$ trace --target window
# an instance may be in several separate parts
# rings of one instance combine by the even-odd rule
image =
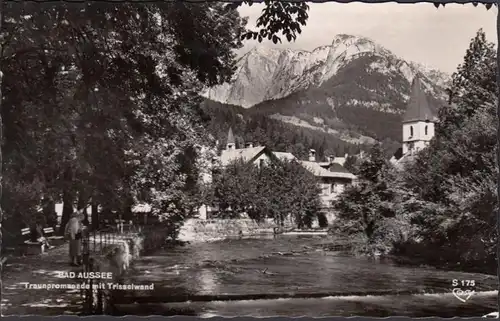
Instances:
[[[425,129],[425,135],[428,135],[428,127],[426,124],[424,131]]]
[[[410,137],[412,137],[414,133],[413,126],[410,126]]]
[[[335,183],[331,185],[332,187],[332,193],[339,194],[343,192],[344,190],[344,185],[341,183]]]
[[[264,161],[266,161],[264,159],[260,159],[259,162],[259,166],[261,169],[264,165]]]

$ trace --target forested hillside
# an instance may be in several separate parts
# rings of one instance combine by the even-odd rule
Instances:
[[[251,142],[255,145],[266,145],[275,151],[290,152],[296,156],[303,159],[307,157],[309,149],[316,149],[318,160],[321,160],[330,155],[358,154],[361,150],[367,150],[370,145],[355,144],[344,141],[330,134],[316,130],[292,125],[269,117],[263,114],[253,113],[248,110],[238,106],[229,105],[209,100],[205,100],[202,105],[204,110],[208,117],[208,130],[219,142],[219,149],[225,145],[229,128],[232,127],[237,143],[238,147],[243,147],[246,142]]]

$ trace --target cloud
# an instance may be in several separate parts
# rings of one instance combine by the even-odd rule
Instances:
[[[336,34],[342,33],[365,36],[382,45],[404,59],[422,63],[446,72],[453,72],[462,61],[470,40],[480,28],[484,30],[489,40],[496,43],[496,7],[488,10],[483,6],[474,7],[470,4],[466,5],[453,4],[437,9],[431,3],[409,4],[386,3],[378,4],[352,3],[348,4],[332,3],[310,3],[309,20],[302,33],[294,43],[286,43],[275,45],[271,42],[264,42],[264,46],[310,50],[322,45],[328,45]],[[241,15],[249,17],[248,28],[252,29],[264,6],[263,4],[255,4],[251,6],[242,6],[239,10]],[[241,52],[246,52],[259,43],[255,41],[248,41]]]

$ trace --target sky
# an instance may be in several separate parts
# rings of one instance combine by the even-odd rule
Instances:
[[[286,43],[275,45],[271,41],[263,42],[264,46],[310,50],[323,45],[329,45],[336,34],[347,34],[363,36],[371,39],[405,60],[421,63],[429,67],[451,74],[462,61],[471,39],[481,27],[484,30],[489,41],[496,43],[496,17],[497,9],[494,7],[488,10],[482,5],[475,7],[471,4],[464,5],[458,4],[448,4],[445,8],[441,7],[437,10],[432,3],[408,4],[388,3],[378,4],[352,3],[346,4],[328,2],[330,3],[310,3],[309,18],[307,24],[294,43]],[[255,29],[255,23],[265,5],[255,4],[250,7],[246,5],[240,7],[239,11],[242,16],[249,17],[248,28]],[[258,41],[246,41],[245,47],[241,49],[240,54],[246,52],[258,44]]]

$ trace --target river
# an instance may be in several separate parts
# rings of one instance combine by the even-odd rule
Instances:
[[[135,261],[125,277],[123,283],[144,284],[154,284],[154,289],[140,292],[118,291],[115,300],[115,315],[165,315],[230,316],[308,316],[312,317],[329,316],[370,316],[375,317],[398,316],[421,317],[467,317],[480,316],[497,310],[496,299],[497,277],[489,275],[446,271],[430,268],[399,266],[393,262],[346,256],[338,252],[324,251],[321,245],[329,241],[324,237],[281,236],[225,240],[211,243],[202,243],[160,250],[148,256],[144,256]],[[464,303],[458,300],[452,293],[454,280],[475,280],[474,294]]]

